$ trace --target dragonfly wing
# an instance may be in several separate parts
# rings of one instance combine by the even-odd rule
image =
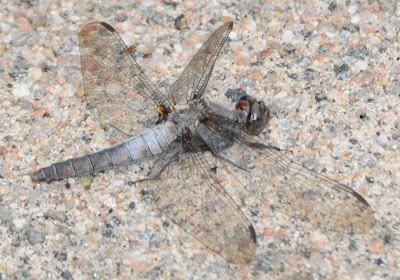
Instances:
[[[172,106],[167,99],[146,76],[135,60],[128,48],[114,28],[104,22],[94,22],[84,26],[79,35],[81,61],[83,77],[84,91],[88,103],[88,107],[94,112],[95,116],[110,134],[122,140],[136,134],[142,130],[146,120],[152,117],[157,120],[157,115],[161,114],[167,109]]]
[[[250,223],[229,195],[218,182],[202,152],[198,147],[189,141],[177,141],[171,146],[170,150],[158,158],[149,175],[148,185],[151,190],[155,201],[162,213],[209,248],[229,261],[235,263],[249,263],[255,255],[256,238],[254,230]]]
[[[217,58],[232,28],[233,24],[232,22],[228,22],[217,29],[207,40],[193,57],[183,72],[170,88],[170,94],[175,104],[183,104],[190,100],[199,98],[203,95],[210,77]]]
[[[371,207],[363,197],[352,189],[340,183],[307,168],[295,162],[276,148],[268,145],[265,141],[260,138],[246,134],[246,129],[233,121],[225,118],[214,116],[215,122],[210,122],[198,125],[198,133],[216,155],[222,159],[228,175],[237,179],[238,184],[251,193],[255,194],[257,198],[271,207],[294,218],[310,223],[325,229],[350,233],[363,233],[372,228],[375,223]],[[229,145],[221,145],[224,141],[228,136],[230,140]]]

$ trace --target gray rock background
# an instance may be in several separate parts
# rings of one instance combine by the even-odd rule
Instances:
[[[399,215],[400,209],[400,84],[400,5],[395,1],[173,1],[144,1],[127,3],[114,1],[1,1],[0,7],[0,279],[277,279],[400,279]],[[84,24],[97,20],[106,21],[115,27],[127,44],[136,46],[135,56],[149,78],[165,92],[178,76],[203,41],[221,24],[227,21],[234,21],[233,31],[218,61],[208,87],[209,97],[230,103],[237,93],[245,92],[265,101],[272,110],[272,119],[264,135],[271,144],[292,152],[294,158],[308,167],[351,186],[367,199],[375,212],[377,224],[368,234],[337,239],[326,235],[309,225],[295,221],[260,204],[244,206],[244,210],[256,229],[258,244],[256,262],[251,266],[229,264],[162,216],[141,187],[128,183],[146,175],[151,161],[98,174],[91,178],[75,178],[59,182],[35,184],[30,180],[28,173],[52,163],[102,149],[116,143],[114,139],[108,137],[88,111],[83,96],[77,33]]]

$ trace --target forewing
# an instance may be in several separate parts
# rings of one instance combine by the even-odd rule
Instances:
[[[229,195],[217,181],[202,152],[189,144],[177,142],[172,145],[170,149],[157,160],[149,175],[152,180],[148,181],[148,185],[151,190],[155,201],[162,213],[209,248],[229,261],[235,263],[249,263],[254,256],[256,238],[253,227]]]
[[[224,160],[224,166],[228,169],[228,173],[239,181],[245,189],[255,194],[257,198],[271,207],[300,220],[313,224],[327,230],[332,230],[344,233],[363,233],[372,228],[375,222],[371,208],[363,197],[350,188],[313,171],[293,161],[276,148],[269,146],[258,137],[252,137],[246,134],[243,128],[239,127],[237,123],[227,119],[215,117],[215,122],[198,125],[198,132],[214,153]],[[231,139],[228,147],[220,145],[228,135]]]
[[[194,56],[191,60],[188,65],[180,76],[170,88],[170,94],[173,98],[175,104],[183,104],[190,100],[192,100],[201,97],[205,90],[217,58],[232,28],[233,24],[232,22],[228,22],[220,27],[211,35]]]
[[[79,35],[81,61],[83,77],[84,91],[89,107],[94,113],[96,117],[110,134],[120,139],[125,139],[140,132],[143,129],[144,121],[150,118],[156,119],[158,114],[162,108],[167,108],[171,106],[167,99],[145,75],[133,57],[131,52],[113,27],[104,22],[94,22],[84,26]]]

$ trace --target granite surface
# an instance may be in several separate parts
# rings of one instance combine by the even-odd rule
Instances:
[[[400,82],[400,5],[396,0],[374,1],[195,1],[155,0],[125,3],[116,1],[26,1],[0,1],[0,279],[324,279],[400,279]],[[211,32],[224,22],[234,21],[233,31],[219,58],[206,92],[209,97],[229,104],[235,96],[244,92],[264,101],[270,107],[272,116],[268,129],[262,134],[271,144],[289,151],[297,161],[353,188],[369,202],[375,214],[376,225],[369,233],[336,239],[307,224],[292,219],[263,205],[244,205],[243,210],[254,226],[258,239],[256,263],[249,265],[233,265],[211,251],[160,214],[140,184],[129,183],[146,176],[152,161],[114,169],[88,177],[81,177],[50,183],[32,183],[29,173],[52,163],[103,149],[116,143],[115,139],[108,137],[86,107],[83,92],[78,43],[78,31],[87,23],[101,20],[114,26],[128,46],[135,46],[135,57],[150,79],[165,92]]]

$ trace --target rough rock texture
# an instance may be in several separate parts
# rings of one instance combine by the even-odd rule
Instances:
[[[0,279],[159,279],[274,279],[279,278],[336,279],[395,279],[400,276],[400,99],[400,5],[395,1],[237,1],[141,1],[127,4],[123,1],[63,1],[38,1],[2,1],[0,7]],[[208,87],[208,95],[220,101],[231,102],[230,95],[240,89],[264,102],[271,108],[272,118],[264,135],[271,144],[290,151],[296,160],[315,170],[352,187],[368,200],[375,212],[376,226],[367,234],[339,238],[321,233],[318,229],[271,210],[268,205],[245,203],[239,194],[232,194],[254,225],[258,239],[257,256],[254,265],[232,265],[210,251],[160,214],[145,190],[131,182],[143,177],[149,169],[151,161],[98,174],[91,178],[75,178],[59,182],[35,184],[30,180],[29,172],[52,163],[101,149],[116,143],[115,139],[109,138],[92,116],[83,97],[77,34],[83,25],[96,20],[106,21],[115,27],[127,44],[137,47],[134,54],[149,78],[165,92],[200,45],[218,26],[227,21],[233,21],[234,25],[229,42],[223,50]]]

